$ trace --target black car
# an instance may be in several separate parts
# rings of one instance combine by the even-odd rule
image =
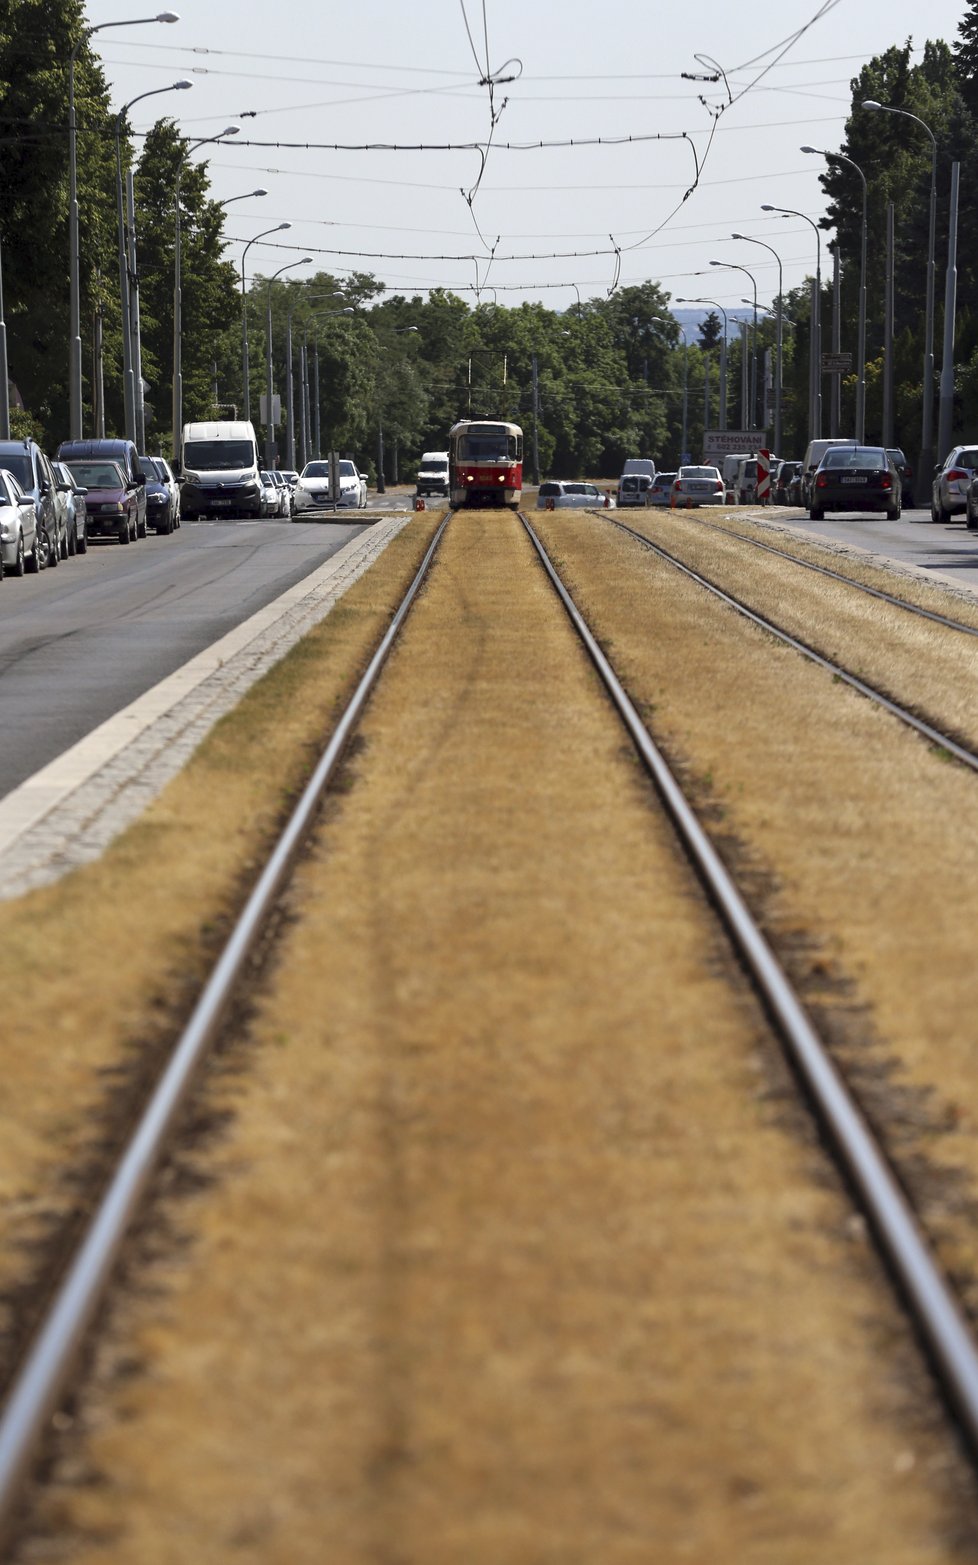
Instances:
[[[147,524],[158,534],[169,534],[172,530],[172,521],[171,517],[172,499],[170,491],[162,478],[154,458],[142,454],[139,458],[140,468],[146,479],[145,488]]]
[[[787,506],[799,503],[798,499],[791,496],[790,487],[792,480],[797,476],[799,492],[802,467],[801,461],[783,460],[778,466],[772,486],[772,504]]]
[[[827,510],[848,512],[856,510],[884,512],[890,520],[900,519],[902,507],[900,477],[892,460],[884,448],[855,445],[834,445],[827,449],[812,479],[809,515],[812,520],[821,520]]]
[[[899,475],[901,484],[902,503],[904,507],[912,508],[914,503],[913,480],[914,476],[912,468],[901,448],[887,448],[887,454],[893,462]]]

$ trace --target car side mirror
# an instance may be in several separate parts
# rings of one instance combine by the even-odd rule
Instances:
[[[32,496],[25,495],[18,497],[17,504],[23,506],[29,505],[33,506],[35,502]]]
[[[72,491],[76,497],[85,497],[89,492],[87,488],[77,488]]]
[[[59,493],[68,493],[73,492],[70,484],[60,483],[56,486]]]
[[[145,487],[147,481],[146,479],[146,475],[141,472],[136,475],[135,481],[136,487]]]

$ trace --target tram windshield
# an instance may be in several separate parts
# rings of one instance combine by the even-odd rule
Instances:
[[[459,436],[457,447],[457,460],[464,462],[495,462],[518,461],[522,459],[522,436],[501,426],[482,428],[467,431]]]

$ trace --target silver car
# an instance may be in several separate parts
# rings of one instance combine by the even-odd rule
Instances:
[[[724,482],[718,469],[712,466],[690,465],[680,467],[673,482],[673,497],[677,507],[694,507],[702,505],[722,505],[726,503]]]
[[[23,576],[26,571],[38,572],[46,562],[46,551],[37,524],[33,498],[25,494],[15,476],[8,471],[0,469],[0,577],[6,570],[16,576]]]
[[[970,484],[978,469],[978,447],[971,445],[954,447],[947,457],[943,466],[935,475],[932,487],[931,514],[933,522],[948,522],[953,514],[967,511],[967,497]]]
[[[538,493],[537,508],[546,509],[616,507],[616,502],[610,491],[606,494],[594,484],[578,481],[547,480],[540,484]]]

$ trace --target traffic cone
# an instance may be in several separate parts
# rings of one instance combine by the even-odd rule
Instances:
[[[424,511],[426,508],[424,497],[418,496],[415,498],[414,507],[415,511]]]

